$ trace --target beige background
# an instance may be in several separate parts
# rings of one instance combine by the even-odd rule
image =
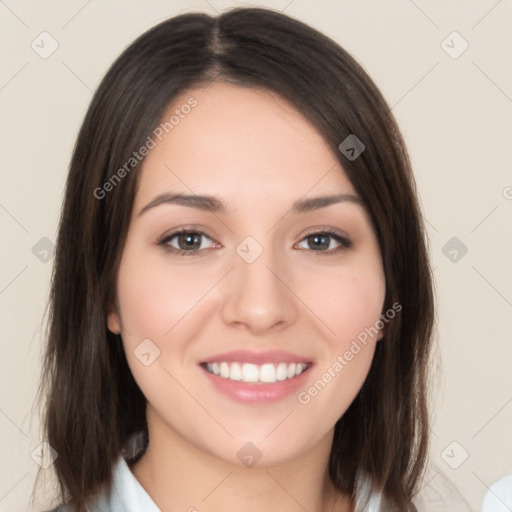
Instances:
[[[453,1],[397,0],[390,1],[270,0],[253,3],[279,9],[308,23],[335,39],[358,59],[380,87],[398,119],[410,151],[429,228],[432,256],[437,284],[439,319],[439,351],[443,367],[436,380],[438,387],[433,400],[436,412],[432,433],[432,462],[438,467],[430,476],[436,479],[440,470],[453,481],[473,509],[478,511],[487,486],[512,469],[512,351],[510,341],[512,322],[512,239],[512,152],[512,41],[510,0]],[[87,0],[35,2],[8,0],[0,2],[2,65],[0,70],[1,150],[0,228],[2,237],[0,289],[2,363],[0,397],[0,511],[29,511],[28,498],[38,466],[30,456],[41,440],[32,408],[40,367],[41,327],[48,290],[52,259],[44,263],[44,236],[54,243],[67,168],[75,138],[92,93],[108,66],[137,35],[168,17],[195,9],[213,14],[239,2],[219,0],[130,2]],[[59,43],[56,51],[44,60],[30,46],[44,30]],[[454,236],[469,250],[454,263],[443,252],[443,246]],[[464,40],[452,35],[442,43],[455,30],[470,46],[457,58],[450,57],[463,48]]]

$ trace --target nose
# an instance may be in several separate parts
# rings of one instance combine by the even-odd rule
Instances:
[[[222,310],[223,321],[228,325],[243,329],[255,334],[262,334],[272,330],[281,329],[293,323],[298,315],[297,303],[298,299],[293,290],[290,273],[285,270],[283,261],[266,248],[255,261],[249,263],[235,253],[235,267],[226,278],[223,289],[224,299]]]

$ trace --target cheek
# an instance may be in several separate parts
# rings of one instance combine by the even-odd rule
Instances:
[[[186,341],[200,323],[190,321],[197,310],[198,299],[207,291],[204,279],[193,279],[185,272],[169,271],[162,258],[153,258],[135,245],[128,245],[120,267],[117,286],[120,311],[123,327],[123,344],[129,367],[136,382],[150,403],[165,408],[163,404],[169,403],[178,404],[184,412],[190,404],[187,400],[180,402],[179,387],[170,375],[169,370],[181,381],[181,376],[173,370],[181,367]]]
[[[325,332],[331,346],[337,350],[343,350],[349,342],[367,329],[375,325],[382,312],[385,296],[385,280],[382,268],[376,261],[368,264],[349,265],[345,267],[316,275],[316,280],[312,274],[303,289],[311,308],[326,327]]]
[[[133,376],[146,397],[150,397],[152,402],[162,400],[168,403],[169,397],[163,400],[162,389],[173,390],[179,394],[179,387],[169,374],[170,371],[181,383],[190,357],[186,346],[192,340],[198,338],[206,317],[210,315],[214,307],[206,296],[218,280],[218,272],[214,269],[207,273],[198,272],[168,264],[165,257],[155,251],[151,253],[141,245],[127,244],[124,257],[120,265],[117,287],[120,310],[124,333],[122,337],[126,357]],[[186,400],[180,405],[185,408]]]
[[[338,304],[341,307],[329,309],[334,329],[338,339],[355,338],[367,328],[374,325],[378,319],[383,307],[385,294],[385,288],[379,279],[369,279],[365,276],[360,275],[344,282],[341,289],[331,297],[334,304]]]
[[[138,336],[162,340],[171,335],[172,330],[196,308],[199,300],[208,290],[211,285],[210,280],[206,277],[194,276],[187,272],[181,272],[175,268],[171,269],[165,265],[165,258],[144,259],[138,256],[135,250],[131,252],[127,250],[128,257],[122,262],[119,274],[118,285],[118,293],[123,325],[128,333],[134,333]]]
[[[335,423],[347,409],[357,394],[366,379],[380,335],[378,328],[385,297],[385,280],[382,267],[375,257],[372,261],[361,262],[361,265],[351,265],[326,274],[313,286],[309,286],[309,302],[313,304],[323,325],[325,343],[321,358],[315,368],[307,387],[300,392],[297,397],[298,402],[314,416],[321,415],[329,422]]]

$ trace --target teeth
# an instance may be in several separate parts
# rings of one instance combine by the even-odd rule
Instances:
[[[242,380],[242,369],[239,363],[232,363],[230,369],[229,378],[232,380],[238,381]]]
[[[223,362],[221,363],[220,364],[220,376],[224,378],[229,378],[230,373],[230,369],[228,364],[224,362]]]
[[[287,364],[285,363],[279,363],[279,364],[276,371],[276,377],[278,381],[282,381],[286,379],[287,379],[288,369]]]
[[[259,375],[259,379],[261,382],[272,383],[276,381],[276,371],[274,365],[269,363],[270,364],[265,364],[261,366]]]
[[[242,369],[242,379],[240,379],[244,382],[249,382],[253,383],[258,382],[259,378],[259,369],[257,365],[251,364],[243,364]]]
[[[293,378],[301,374],[308,366],[306,363],[293,363],[289,364],[284,362],[275,365],[271,363],[267,363],[260,366],[249,363],[243,363],[214,362],[212,363],[206,363],[206,370],[209,372],[222,378],[250,383],[273,383]]]

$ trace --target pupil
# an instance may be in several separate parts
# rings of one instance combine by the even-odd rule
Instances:
[[[320,248],[327,249],[329,248],[329,242],[328,237],[327,237],[323,235],[313,235],[309,240],[313,239],[316,248]]]
[[[195,234],[182,234],[179,239],[180,245],[179,243],[180,246],[185,245],[186,248],[191,248],[196,249],[200,248],[200,245],[199,236]]]

